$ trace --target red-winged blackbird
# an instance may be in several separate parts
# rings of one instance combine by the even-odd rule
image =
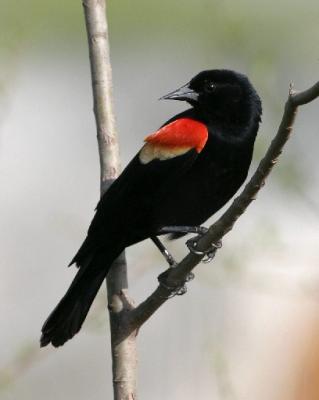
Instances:
[[[225,204],[235,193],[245,180],[251,162],[254,144],[261,117],[261,101],[246,76],[230,70],[210,70],[199,73],[186,85],[162,98],[187,101],[192,107],[167,121],[158,131],[146,137],[144,146],[115,181],[101,199],[85,240],[70,264],[76,263],[79,269],[68,291],[48,318],[42,329],[41,346],[45,346],[51,342],[54,347],[62,345],[79,331],[93,301],[113,261],[126,247],[145,239],[155,237],[167,226],[199,226]]]

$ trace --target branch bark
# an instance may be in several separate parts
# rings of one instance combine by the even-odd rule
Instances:
[[[100,190],[102,196],[120,173],[120,163],[119,148],[115,124],[115,120],[113,108],[112,79],[112,73],[109,50],[108,29],[106,17],[106,5],[105,0],[82,0],[83,5],[88,41],[91,71],[91,75],[94,103],[94,111],[97,129],[97,135],[100,164]],[[133,330],[125,336],[125,340],[118,340],[123,337],[123,329],[127,315],[134,306],[127,295],[128,282],[127,277],[127,267],[124,253],[123,252],[113,264],[108,274],[107,280],[108,302],[110,320],[114,400],[131,400],[136,399],[136,373],[137,367],[136,344],[136,334]]]

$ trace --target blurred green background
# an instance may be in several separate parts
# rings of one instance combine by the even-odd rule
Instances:
[[[98,198],[99,172],[86,36],[81,1],[0,0],[0,213],[1,219],[0,242],[0,322],[0,398],[5,400],[111,398],[110,352],[104,289],[100,294],[81,333],[62,349],[38,349],[38,339],[41,326],[48,313],[63,294],[75,271],[66,267],[84,236]],[[141,399],[246,399],[272,400],[295,399],[300,365],[305,343],[309,343],[317,328],[319,275],[318,228],[319,219],[318,126],[318,102],[314,102],[300,110],[292,138],[272,176],[257,200],[225,239],[223,249],[212,264],[200,266],[186,296],[174,299],[164,306],[142,330],[139,339],[140,364],[139,381]],[[116,114],[121,146],[122,164],[126,165],[140,147],[144,137],[185,106],[171,102],[157,102],[158,98],[186,82],[201,69],[220,68],[236,69],[248,75],[263,99],[264,114],[254,158],[256,165],[277,129],[290,83],[294,82],[296,89],[305,89],[318,79],[319,32],[318,28],[319,6],[318,1],[186,0],[158,1],[108,1],[108,14]],[[154,247],[147,241],[128,250],[131,293],[138,303],[156,286],[156,276],[166,266]],[[180,259],[187,252],[183,240],[168,245]]]

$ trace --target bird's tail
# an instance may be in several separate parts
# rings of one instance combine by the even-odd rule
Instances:
[[[42,328],[42,335],[40,341],[41,347],[51,344],[56,347],[63,345],[68,340],[72,338],[80,329],[85,319],[93,301],[114,259],[120,254],[121,250],[115,251],[108,251],[99,249],[86,256],[82,261],[76,256],[74,260],[80,268],[76,275],[67,292],[49,316]]]

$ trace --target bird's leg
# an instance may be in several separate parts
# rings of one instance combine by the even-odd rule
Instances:
[[[171,254],[161,241],[155,236],[152,236],[151,238],[154,243],[164,257],[168,263],[170,267],[173,267],[177,265],[177,263]]]
[[[166,226],[161,228],[158,232],[158,234],[179,233],[196,233],[197,236],[188,240],[186,244],[190,251],[195,254],[205,256],[201,262],[207,263],[211,261],[214,257],[217,249],[221,248],[222,244],[220,241],[211,245],[211,247],[206,251],[201,251],[197,250],[198,241],[200,237],[207,233],[208,228],[201,226]]]
[[[169,272],[169,270],[164,272],[158,276],[158,280],[160,283],[162,285],[167,289],[171,290],[171,294],[170,294],[169,298],[173,297],[176,295],[182,295],[186,293],[187,291],[186,285],[184,284],[180,286],[175,287],[171,287],[166,284],[166,279]],[[177,263],[174,258],[168,250],[164,245],[156,236],[152,236],[151,238],[154,243],[160,251],[168,263],[171,268],[174,268],[177,264]],[[188,282],[194,278],[194,274],[193,273],[189,273],[186,278],[185,284],[187,282]]]

